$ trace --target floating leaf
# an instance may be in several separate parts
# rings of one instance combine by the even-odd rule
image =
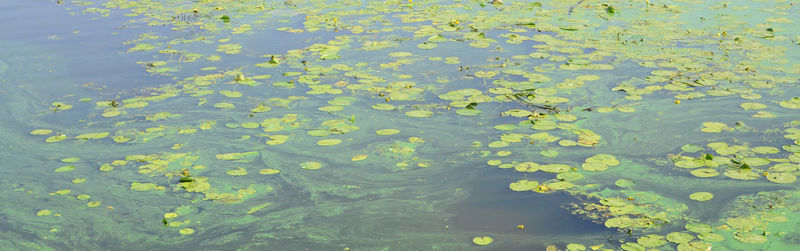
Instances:
[[[99,133],[86,133],[73,137],[76,139],[82,139],[86,140],[91,139],[99,139],[107,137],[110,133],[108,132],[101,132]]]
[[[322,164],[318,162],[312,161],[309,161],[301,163],[301,168],[305,169],[312,170],[320,169],[322,166]]]
[[[407,116],[412,117],[422,118],[423,117],[429,117],[433,115],[433,112],[429,111],[421,110],[416,110],[412,111],[409,111],[405,113]]]
[[[357,155],[351,158],[351,161],[360,161],[365,159],[369,156],[366,154],[361,154]]]
[[[343,141],[339,139],[322,139],[324,140],[319,140],[317,143],[317,145],[324,146],[330,146],[339,144]]]
[[[29,132],[32,135],[47,135],[52,133],[53,131],[54,130],[46,129],[36,129]]]
[[[540,184],[536,181],[523,180],[519,180],[519,181],[514,182],[509,185],[509,188],[514,191],[530,191],[532,190]]]
[[[62,166],[54,170],[54,172],[66,172],[71,171],[75,169],[76,169],[76,167],[71,165],[66,165],[68,166]]]
[[[398,133],[401,131],[397,129],[380,129],[382,130],[377,130],[376,133],[378,135],[384,136],[397,134]]]
[[[262,169],[258,172],[261,174],[266,175],[276,174],[280,172],[279,170],[275,169]]]
[[[711,199],[715,196],[711,193],[707,192],[694,192],[696,193],[692,193],[689,197],[690,199],[698,201],[706,201]]]
[[[195,230],[191,228],[184,228],[179,230],[180,234],[185,235],[190,235],[196,232],[195,231]]]
[[[59,135],[57,135],[51,136],[45,139],[45,142],[48,143],[54,143],[62,141],[66,139],[67,137],[67,135],[61,134]]]
[[[237,167],[234,169],[229,170],[226,172],[228,175],[235,176],[240,176],[247,175],[247,170],[241,167]]]
[[[794,182],[797,178],[796,175],[790,173],[776,172],[769,172],[766,176],[767,179],[772,182],[777,183],[783,184],[790,183]]]
[[[488,245],[492,243],[493,242],[493,238],[488,236],[484,236],[480,237],[474,237],[472,240],[474,244],[482,246]]]

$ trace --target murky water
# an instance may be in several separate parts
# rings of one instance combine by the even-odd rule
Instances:
[[[655,1],[409,1],[109,1],[3,1],[0,10],[6,20],[0,27],[0,160],[0,246],[2,250],[142,249],[287,250],[445,250],[484,249],[575,250],[790,250],[799,245],[800,203],[796,177],[800,172],[800,26],[800,8],[790,1],[749,2]]]

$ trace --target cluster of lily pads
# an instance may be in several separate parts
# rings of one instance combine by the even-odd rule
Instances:
[[[67,97],[47,103],[48,114],[69,114],[80,119],[83,126],[31,128],[30,134],[44,143],[68,148],[83,144],[101,148],[122,147],[103,156],[56,157],[66,164],[54,169],[56,179],[70,180],[74,185],[108,176],[124,181],[131,192],[173,196],[181,193],[182,205],[161,208],[154,225],[164,224],[183,236],[213,231],[196,208],[211,202],[241,209],[242,217],[255,216],[275,223],[258,236],[276,242],[307,238],[315,244],[375,247],[390,245],[388,239],[366,240],[359,235],[330,235],[331,228],[346,228],[332,222],[318,229],[314,222],[292,221],[296,217],[323,221],[361,207],[387,211],[397,205],[372,205],[371,200],[399,200],[414,205],[405,192],[414,186],[417,198],[430,198],[436,205],[467,197],[461,193],[442,194],[438,185],[420,185],[430,175],[446,176],[454,166],[497,166],[515,181],[504,184],[513,192],[536,192],[545,196],[568,195],[581,201],[564,205],[570,213],[628,234],[574,241],[542,237],[541,241],[570,250],[605,249],[604,242],[614,240],[611,249],[642,250],[667,246],[681,250],[706,250],[713,246],[736,247],[726,240],[734,239],[747,244],[784,243],[781,223],[788,223],[797,198],[792,187],[800,170],[800,131],[791,116],[800,106],[800,98],[791,96],[798,89],[797,44],[789,43],[793,24],[790,4],[773,3],[774,12],[753,24],[751,20],[732,22],[746,3],[686,3],[561,1],[488,4],[478,1],[424,1],[346,2],[178,1],[144,2],[108,1],[102,4],[74,1],[72,6],[85,14],[104,19],[120,10],[139,36],[124,43],[128,53],[149,55],[153,60],[136,62],[155,77],[175,80],[135,96]],[[599,118],[620,118],[615,124],[667,105],[694,108],[723,104],[739,117],[722,116],[714,121],[688,120],[693,132],[709,141],[669,142],[681,150],[665,160],[644,161],[629,153],[635,147],[611,144],[620,141],[614,124],[598,125]],[[774,206],[720,219],[691,212],[700,203],[716,203],[708,207],[733,207],[747,202],[746,195],[786,189],[783,201],[767,201]],[[774,182],[736,198],[732,204],[723,204],[709,189],[722,175],[736,182]],[[428,239],[420,245],[502,245],[517,236],[489,236],[476,230],[454,233],[463,239]],[[747,127],[738,122],[770,119],[786,123],[783,128]],[[433,222],[448,215],[443,207],[430,207],[421,222]],[[101,193],[76,195],[88,207],[99,207]],[[764,135],[753,147],[737,137],[746,133]],[[72,194],[70,188],[52,192],[52,196]],[[687,26],[680,20],[712,20]],[[92,167],[98,172],[80,171],[77,163]],[[52,208],[34,212],[43,217],[53,214]],[[302,207],[324,208],[323,212],[297,210]],[[775,139],[775,131],[784,131],[783,139]],[[294,191],[296,195],[283,195],[275,191]],[[376,175],[364,180],[364,171]]]

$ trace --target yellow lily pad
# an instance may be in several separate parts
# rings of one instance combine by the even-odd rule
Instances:
[[[493,238],[488,236],[484,236],[480,237],[474,237],[472,240],[474,244],[482,246],[488,245],[492,243],[493,242]]]

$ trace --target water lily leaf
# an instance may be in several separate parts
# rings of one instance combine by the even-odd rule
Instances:
[[[692,235],[688,233],[682,232],[673,232],[666,235],[666,239],[670,242],[677,243],[686,243],[696,238]]]
[[[195,233],[195,230],[191,228],[182,228],[184,229],[180,229],[179,232],[182,235],[190,235]]]
[[[766,176],[767,179],[772,182],[776,183],[785,184],[794,182],[797,178],[796,175],[790,173],[776,172],[769,172]]]
[[[394,105],[382,103],[383,104],[377,104],[370,106],[373,108],[377,110],[387,111],[389,110],[393,110],[397,108]]]
[[[707,224],[701,223],[689,223],[685,225],[685,228],[690,231],[696,233],[709,233],[713,231],[713,230],[712,226]]]
[[[703,147],[695,145],[689,144],[682,146],[681,149],[682,151],[692,153],[700,151],[704,149]]]
[[[300,164],[301,168],[311,170],[316,170],[321,168],[322,166],[323,165],[319,162],[312,161],[308,161]]]
[[[734,235],[735,239],[739,241],[744,243],[755,244],[765,243],[767,240],[767,236],[763,235],[764,234],[759,234],[748,232],[739,232]]]
[[[269,169],[262,169],[258,172],[261,174],[266,175],[276,174],[280,172],[279,170],[275,169],[267,168]]]
[[[480,237],[474,237],[472,240],[474,244],[482,246],[488,245],[492,243],[493,242],[493,238],[488,236],[484,236]]]
[[[46,129],[36,129],[29,132],[32,135],[47,135],[52,133],[53,131],[54,130]]]
[[[663,245],[667,243],[666,239],[664,236],[653,234],[648,234],[637,239],[637,243],[638,243],[645,247],[652,248],[658,247]]]
[[[66,172],[71,171],[75,169],[76,169],[76,167],[71,165],[66,165],[68,166],[62,166],[58,168],[55,169],[54,172]]]
[[[78,135],[73,138],[78,139],[82,139],[86,140],[91,139],[99,139],[107,137],[110,133],[108,132],[101,132],[97,133],[86,133]]]
[[[696,193],[692,193],[689,197],[690,199],[698,201],[706,201],[711,199],[715,196],[711,193],[707,192],[694,192]]]
[[[429,117],[433,115],[433,112],[424,110],[416,110],[412,111],[409,111],[405,113],[407,116],[412,117],[416,117],[420,118],[425,117]]]
[[[228,175],[235,176],[240,176],[247,175],[247,172],[245,168],[240,167],[235,167],[237,168],[229,170],[226,172]]]
[[[539,153],[543,156],[546,157],[555,157],[559,155],[559,152],[557,150],[551,149],[547,149],[549,150],[543,150]]]
[[[396,129],[381,129],[376,131],[376,134],[379,135],[383,136],[392,135],[396,134],[400,132],[400,130]]]
[[[540,184],[536,181],[520,180],[510,184],[509,187],[512,191],[519,191],[517,192],[524,191],[530,191],[534,189],[534,188]]]
[[[631,180],[625,179],[618,179],[614,184],[621,188],[627,188],[631,187],[635,185],[635,182]]]
[[[322,139],[324,140],[319,140],[317,143],[317,145],[324,146],[330,146],[339,144],[343,141],[339,139]]]

